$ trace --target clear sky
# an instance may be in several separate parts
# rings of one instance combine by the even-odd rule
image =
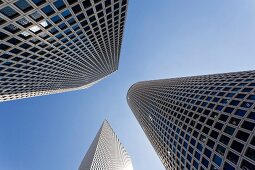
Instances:
[[[246,70],[251,70],[255,68],[255,0],[249,0],[136,0],[129,0],[129,8],[120,60],[119,70],[92,87],[84,90],[6,102],[0,104],[0,170],[76,170],[104,119],[107,118],[115,131],[131,156],[135,170],[160,170],[164,169],[156,154],[127,104],[126,95],[128,88],[137,81],[155,79],[226,72]]]

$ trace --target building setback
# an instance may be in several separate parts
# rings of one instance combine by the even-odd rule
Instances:
[[[2,0],[0,3],[0,95],[0,101],[10,100],[69,91],[74,90],[87,88],[118,69],[119,59],[125,20],[127,9],[127,0],[11,0]]]
[[[133,170],[131,159],[128,154],[127,152],[112,129],[107,121],[105,120],[102,125],[92,143],[83,160],[80,165],[79,170]]]
[[[255,170],[255,85],[255,71],[242,72],[178,78],[139,82],[135,84],[129,89],[127,97],[128,103],[131,109],[157,153],[159,157],[166,169],[195,169],[204,170],[208,169],[213,170],[219,169],[230,170],[238,169],[249,170]]]

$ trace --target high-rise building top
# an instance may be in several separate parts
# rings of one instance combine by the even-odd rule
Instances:
[[[236,169],[251,170],[255,170],[255,71],[248,71],[246,72],[239,72],[231,73],[169,79],[140,82],[133,85],[129,90],[127,97],[128,103],[133,112],[164,165],[166,169],[184,169],[217,170],[221,169],[226,170],[232,170]]]
[[[79,170],[133,170],[131,159],[128,154],[127,152],[112,129],[107,121],[105,120],[102,125],[93,141],[84,158],[79,168]]]
[[[127,0],[11,0],[1,0],[0,3],[0,90],[0,101],[16,99],[61,92],[85,88],[115,71],[118,67],[121,46],[125,20],[127,11]]]

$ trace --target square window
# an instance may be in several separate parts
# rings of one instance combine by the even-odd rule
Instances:
[[[210,139],[209,138],[207,142],[207,146],[208,146],[213,149],[215,142]]]
[[[220,167],[222,162],[222,158],[217,155],[214,155],[213,160],[214,164],[215,163]]]
[[[85,9],[91,6],[92,5],[90,1],[91,0],[86,0],[82,2]]]
[[[67,18],[71,16],[71,14],[69,10],[66,10],[60,14],[65,18]]]
[[[223,156],[224,156],[225,150],[226,150],[223,146],[219,145],[217,145],[216,150],[217,152]]]
[[[233,125],[238,126],[238,125],[240,121],[241,120],[233,117],[229,120],[229,123]]]
[[[202,164],[207,168],[208,168],[209,162],[208,160],[203,157],[202,160]]]
[[[30,15],[29,16],[36,21],[38,21],[42,19],[43,17],[37,12],[35,12]]]
[[[250,100],[255,100],[255,95],[251,95],[247,98]]]
[[[229,163],[225,162],[223,170],[235,170],[235,168],[231,165]]]
[[[45,6],[43,9],[42,7],[42,11],[47,15],[50,15],[54,13],[55,12],[50,5]]]
[[[40,26],[39,28],[36,24],[35,26],[32,26],[29,30],[35,33],[39,31],[40,31]]]
[[[32,0],[35,4],[39,6],[40,5],[44,3],[46,1],[44,0]]]
[[[75,5],[77,6],[72,7],[73,12],[76,14],[80,12],[81,11],[81,7],[79,5]]]
[[[236,135],[237,138],[245,142],[246,142],[249,137],[249,134],[240,130],[239,130],[237,134]]]
[[[236,115],[243,117],[246,113],[246,111],[244,110],[239,109],[235,112],[235,116]]]
[[[2,40],[6,38],[7,36],[8,38],[8,35],[2,32],[0,32],[0,39]]]
[[[248,116],[248,118],[251,118],[249,119],[255,120],[255,112],[251,112]],[[1,37],[1,36],[0,35],[0,37]]]
[[[221,142],[226,145],[228,145],[228,144],[230,140],[230,138],[224,135],[222,135],[220,139],[220,143]]]
[[[253,104],[254,103],[248,102],[243,102],[241,105],[241,107],[246,108],[250,108]]]
[[[17,23],[26,28],[27,27],[31,25],[31,21],[30,23],[26,18],[23,18],[19,20],[18,19]]]
[[[231,145],[231,148],[239,152],[240,153],[241,153],[244,146],[244,145],[239,142],[238,142],[234,140]]]
[[[18,16],[19,15],[16,11],[11,8],[12,7],[7,6],[7,7],[1,9],[0,12],[11,19],[12,19]]]
[[[49,26],[51,24],[49,22],[45,20],[46,21],[43,21],[39,24],[45,28]]]
[[[51,18],[51,20],[56,24],[60,22],[61,21],[62,21],[60,17],[57,15]]]
[[[251,131],[254,129],[255,124],[247,121],[244,121],[241,127]]]
[[[59,10],[60,10],[66,7],[65,2],[64,4],[63,0],[56,0],[58,1],[54,2],[55,7]]]
[[[16,45],[20,43],[21,41],[15,38],[11,38],[11,39],[6,42],[8,42],[14,45]]]
[[[241,164],[241,169],[244,170],[254,170],[255,169],[255,165],[250,163],[251,162],[249,162],[245,160],[243,160]]]
[[[4,44],[0,44],[0,50],[3,50],[4,51],[8,49],[9,47],[10,49],[10,47]]]
[[[26,12],[32,9],[32,6],[25,0],[20,0],[14,3],[14,4],[21,10],[25,12]]]
[[[9,24],[11,25],[7,25],[7,26],[3,28],[7,31],[9,31],[9,32],[14,34],[15,33],[19,31],[20,29],[14,25],[13,24]]]
[[[218,122],[217,122],[214,127],[215,128],[219,130],[221,130],[223,126],[223,124]]]
[[[248,148],[246,151],[245,156],[246,156],[254,161],[255,161],[255,150],[249,147]]]

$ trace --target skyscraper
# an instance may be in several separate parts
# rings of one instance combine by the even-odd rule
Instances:
[[[131,159],[121,143],[120,142],[117,136],[112,129],[107,121],[105,120],[102,125],[93,141],[82,162],[79,168],[79,170],[133,170]]]
[[[15,0],[11,1],[7,0],[2,0],[0,3],[0,93],[0,101],[57,93],[85,88],[90,86],[118,69],[119,59],[125,20],[127,9],[127,0]]]
[[[161,160],[166,169],[194,169],[205,170],[207,169],[214,170],[218,169],[231,170],[237,169],[250,170],[255,170],[255,85],[255,71],[242,72],[178,78],[139,82],[135,84],[129,89],[127,97],[128,103],[130,107]]]

